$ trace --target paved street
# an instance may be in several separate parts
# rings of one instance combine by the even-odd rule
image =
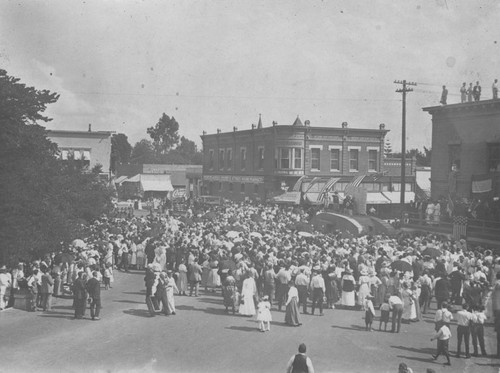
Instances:
[[[150,318],[144,303],[143,274],[138,272],[125,273],[117,272],[113,288],[103,292],[102,321],[74,320],[71,299],[56,299],[52,313],[31,313],[12,309],[0,312],[0,330],[1,372],[33,371],[104,372],[216,372],[283,372],[287,361],[296,352],[299,342],[305,342],[317,372],[395,372],[399,363],[405,361],[415,372],[425,372],[425,368],[432,368],[437,372],[498,372],[500,360],[490,358],[452,359],[452,367],[443,367],[444,357],[437,363],[430,360],[436,344],[428,340],[434,329],[430,314],[423,322],[403,326],[400,334],[364,331],[363,311],[326,310],[324,317],[301,315],[302,327],[294,328],[283,324],[284,312],[274,311],[271,332],[259,333],[256,322],[245,317],[226,315],[219,295],[201,293],[201,297],[176,297],[177,315]],[[487,327],[487,350],[490,354],[495,349],[493,329]],[[456,351],[456,326],[452,326],[451,353]],[[378,328],[378,321],[373,324]]]

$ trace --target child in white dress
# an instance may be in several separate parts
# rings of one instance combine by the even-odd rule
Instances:
[[[270,331],[270,323],[272,320],[271,312],[270,311],[271,305],[269,301],[269,297],[268,296],[264,296],[260,302],[258,303],[257,310],[257,321],[259,321],[259,328],[261,332]]]

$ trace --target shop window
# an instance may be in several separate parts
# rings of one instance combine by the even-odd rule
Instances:
[[[240,187],[240,191],[241,193],[245,193],[245,184],[243,183],[241,183]]]
[[[287,148],[281,148],[280,151],[280,168],[283,169],[289,169],[290,167],[290,155],[291,149]]]
[[[493,171],[497,171],[500,172],[500,143],[490,143],[492,144],[488,144],[488,154],[489,170],[495,172]]]
[[[300,148],[293,148],[294,157],[293,155],[294,161],[294,169],[301,169],[302,167],[302,149]]]
[[[233,183],[229,183],[228,186],[228,188],[229,192],[233,192]]]

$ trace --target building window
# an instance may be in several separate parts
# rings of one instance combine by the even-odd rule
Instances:
[[[280,151],[280,168],[283,169],[289,169],[290,167],[290,155],[291,149],[287,148],[281,148]]]
[[[221,182],[219,182],[219,192],[222,192],[223,190],[223,183]]]
[[[488,144],[488,154],[489,170],[492,171],[500,171],[500,143],[490,143],[492,144]]]
[[[254,193],[257,194],[258,194],[258,188],[259,190],[258,184],[254,184]]]
[[[302,167],[302,149],[300,148],[295,148],[293,149],[294,155],[294,169],[301,169]]]
[[[350,149],[349,152],[349,167],[351,172],[360,170],[359,169],[359,149]]]
[[[339,149],[334,148],[330,149],[330,170],[333,171],[340,171],[340,149]]]
[[[320,159],[321,149],[319,148],[311,148],[311,170],[315,170],[319,171],[320,169]]]
[[[224,168],[224,151],[225,150],[221,149],[219,151],[219,170],[225,169]]]
[[[214,150],[210,149],[212,150],[209,150],[209,169],[212,170],[214,169]]]
[[[245,193],[245,184],[243,183],[241,183],[240,187],[240,191],[241,193]]]
[[[258,150],[258,169],[261,170],[264,168],[264,147],[259,147]]]
[[[376,150],[369,150],[368,153],[368,170],[371,171],[377,171],[378,169],[378,151]]]
[[[459,144],[455,144],[453,145],[449,145],[449,170],[455,171],[459,171],[461,166],[460,154],[461,152],[461,145]]]
[[[76,160],[81,160],[81,154],[80,150],[73,150],[73,159]]]
[[[240,156],[241,168],[243,171],[246,167],[246,148],[241,148]]]
[[[60,156],[62,160],[67,160],[68,158],[68,150],[61,150],[61,152]]]
[[[227,168],[229,171],[232,167],[232,149],[227,149],[226,152]]]
[[[229,192],[233,192],[233,183],[229,183],[228,186],[228,188]]]

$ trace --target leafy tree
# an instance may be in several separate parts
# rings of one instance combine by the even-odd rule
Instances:
[[[112,136],[111,141],[111,171],[115,173],[117,163],[125,163],[129,162],[130,156],[132,151],[132,147],[128,141],[128,137],[124,134],[120,133]]]
[[[174,117],[170,117],[164,113],[163,113],[161,117],[157,123],[154,127],[148,127],[147,132],[153,141],[153,145],[157,156],[166,154],[169,150],[179,142],[179,134],[178,136],[179,125]]]
[[[91,221],[107,210],[111,191],[99,181],[97,175],[87,172],[81,162],[73,161],[65,162],[57,159],[58,147],[47,138],[45,129],[37,122],[49,122],[49,118],[43,115],[47,105],[56,102],[59,96],[46,90],[38,90],[20,83],[20,79],[9,76],[6,71],[0,69],[0,240],[0,262],[14,262],[20,258],[29,259],[33,255],[38,255],[59,249],[61,242],[67,242],[73,239],[84,223]]]
[[[131,155],[130,159],[130,163],[136,164],[153,163],[157,163],[157,159],[152,142],[146,139],[142,139],[134,145]]]

